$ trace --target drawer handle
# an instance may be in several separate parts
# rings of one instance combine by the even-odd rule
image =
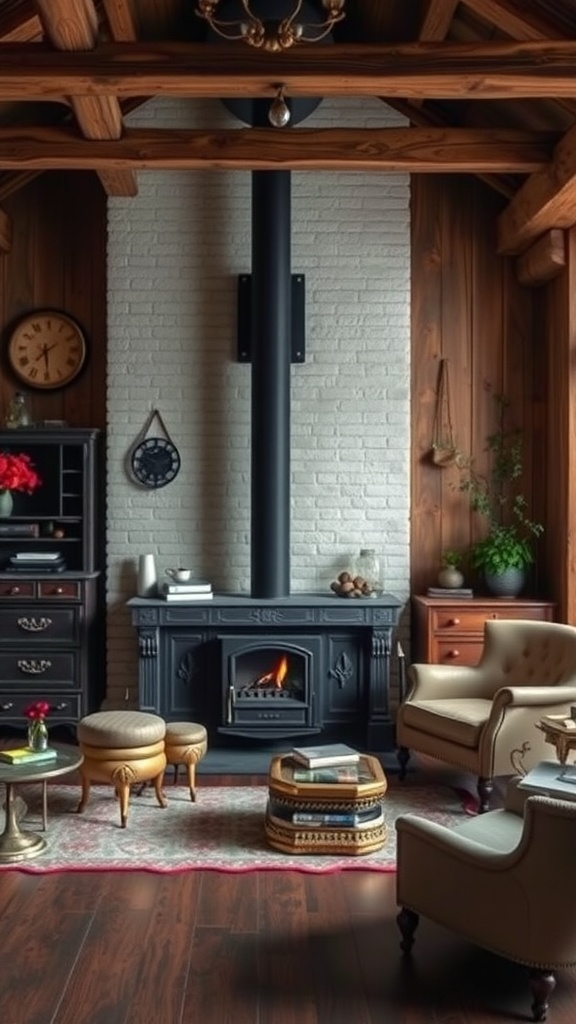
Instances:
[[[52,588],[49,592],[56,595],[61,595],[65,592],[63,587],[61,586],[57,586],[53,588]]]
[[[454,650],[449,651],[447,657],[451,659],[455,659],[459,657],[461,652],[457,649],[452,649]]]
[[[29,660],[19,659],[17,663],[19,669],[23,672],[30,675],[41,675],[52,667],[51,661],[47,659],[33,660]]]
[[[18,626],[24,630],[30,632],[41,632],[47,630],[52,624],[52,619],[43,616],[38,619],[34,617],[33,618],[23,617],[19,618],[17,621]]]
[[[15,585],[11,587],[9,592],[11,596],[16,596],[21,593],[20,587],[16,585]]]
[[[67,702],[61,702],[53,706],[52,710],[59,711],[64,710],[69,706]]]
[[[8,702],[6,703],[1,705],[0,708],[2,711],[6,711],[11,710],[14,706],[12,702]]]
[[[448,625],[451,626],[455,626],[460,625],[460,621],[462,621],[458,618],[453,618],[448,621]]]

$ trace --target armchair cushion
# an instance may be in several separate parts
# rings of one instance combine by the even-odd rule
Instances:
[[[404,725],[470,748],[478,747],[482,730],[491,712],[492,704],[490,700],[467,698],[461,698],[457,700],[443,699],[406,703],[404,711]]]

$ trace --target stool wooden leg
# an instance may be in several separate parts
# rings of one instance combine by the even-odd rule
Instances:
[[[130,790],[130,785],[126,782],[120,781],[116,783],[116,792],[120,805],[121,823],[121,827],[125,828],[127,824]]]
[[[86,806],[88,802],[90,793],[91,783],[89,778],[83,775],[82,774],[81,780],[82,788],[81,799],[77,809],[77,813],[82,813]]]
[[[196,761],[190,761],[186,766],[190,796],[191,799],[194,803],[196,799],[195,786],[195,773]]]
[[[160,806],[164,808],[168,807],[168,803],[162,789],[162,786],[164,773],[163,771],[152,780],[157,799]]]

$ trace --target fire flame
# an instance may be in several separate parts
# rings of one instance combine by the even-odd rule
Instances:
[[[256,681],[256,686],[260,686],[271,685],[278,689],[282,689],[283,683],[286,677],[288,670],[288,660],[286,656],[283,656],[272,670],[268,673],[260,677]]]

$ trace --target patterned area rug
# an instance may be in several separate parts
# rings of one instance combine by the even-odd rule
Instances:
[[[412,784],[409,779],[402,783],[392,779],[384,802],[387,838],[385,846],[377,852],[359,856],[287,854],[273,850],[267,844],[264,832],[264,820],[268,795],[266,786],[242,787],[198,787],[196,803],[192,803],[185,786],[167,787],[168,808],[160,809],[151,788],[131,797],[127,829],[120,828],[118,804],[110,787],[93,786],[89,803],[82,816],[76,813],[80,789],[72,785],[49,785],[48,790],[47,850],[28,862],[0,867],[0,871],[19,870],[36,873],[77,870],[146,870],[156,872],[178,872],[192,870],[213,870],[235,872],[262,870],[293,870],[321,873],[353,869],[368,871],[394,871],[396,852],[395,818],[404,812],[415,812],[451,828],[473,811],[474,801],[470,794],[437,784],[426,786]],[[41,828],[41,786],[19,787],[28,808],[19,825],[24,830],[33,831]]]

